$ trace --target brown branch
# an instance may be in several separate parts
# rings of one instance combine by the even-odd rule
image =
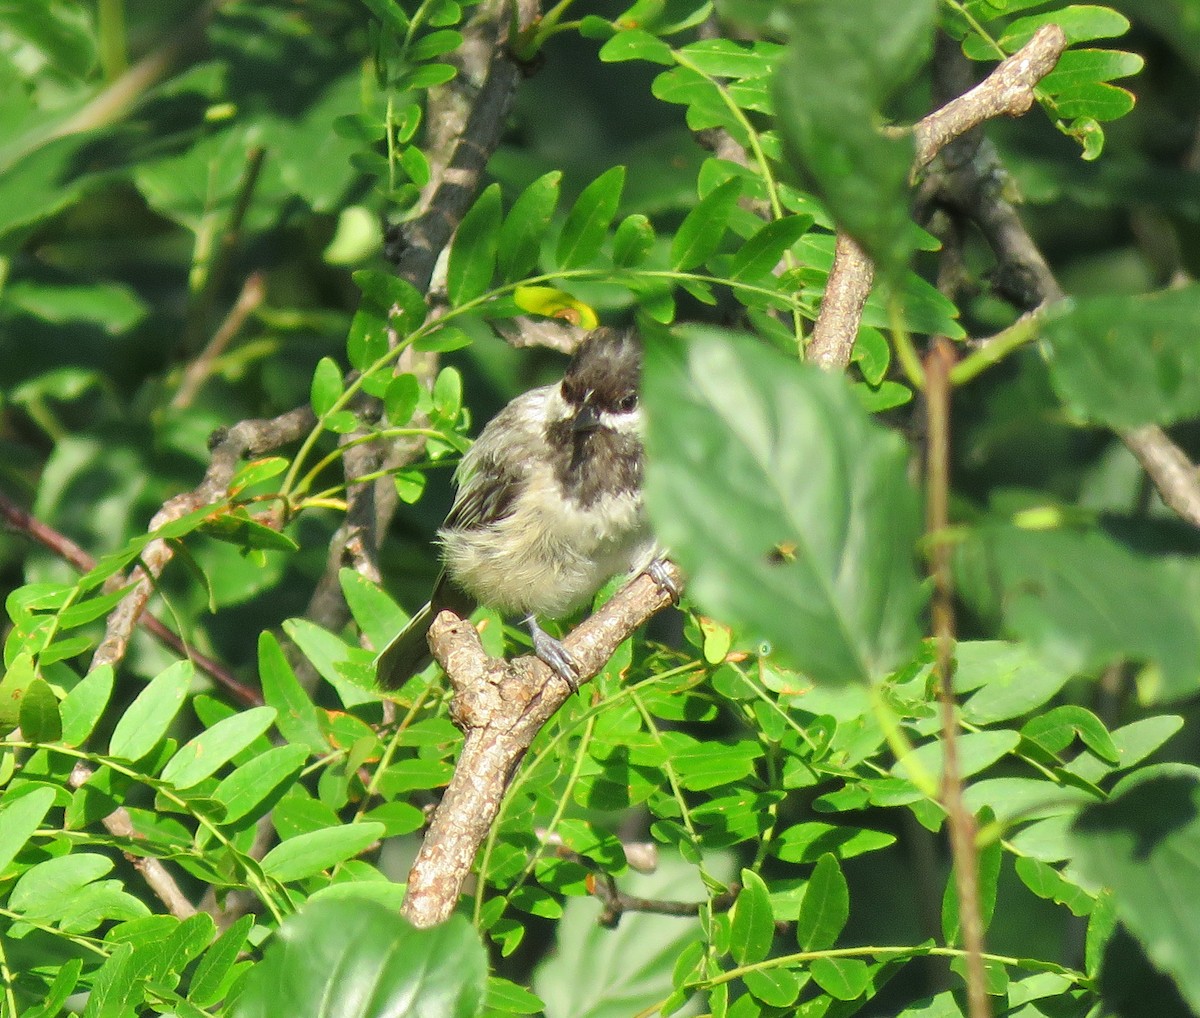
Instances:
[[[805,355],[806,360],[828,370],[843,370],[849,363],[865,303],[869,296],[874,276],[874,265],[862,249],[848,234],[838,233],[836,241],[834,260],[819,313]]]
[[[1000,116],[1017,116],[1027,111],[1032,103],[1034,85],[1052,69],[1067,44],[1061,29],[1054,24],[1042,27],[1021,50],[1001,63],[982,83],[921,120],[913,129],[917,147],[915,171],[929,164],[946,146],[989,119]],[[808,359],[830,369],[844,369],[849,362],[861,317],[861,311],[871,286],[873,270],[870,260],[857,245],[840,234],[829,284],[806,355]],[[998,219],[992,227],[1000,232],[1011,231],[1012,223]]]
[[[426,117],[436,133],[431,146],[435,153],[452,142],[452,151],[442,172],[434,175],[420,202],[421,213],[394,231],[390,241],[399,249],[396,272],[424,293],[428,286],[436,263],[476,196],[488,160],[498,146],[521,71],[507,53],[509,6],[507,0],[488,0],[468,26],[467,41],[462,51],[467,62],[483,69],[483,77],[472,100],[454,106],[455,91],[448,91],[437,116]],[[528,25],[538,13],[537,0],[518,0],[518,23]]]
[[[172,914],[180,919],[186,919],[198,911],[181,889],[161,861],[155,858],[126,852],[126,857],[142,876],[147,885]],[[137,836],[130,815],[124,807],[119,807],[100,821],[113,837],[133,841]],[[77,790],[87,783],[96,772],[81,762],[75,765],[68,779],[69,786]]]
[[[186,368],[179,387],[170,403],[171,408],[178,410],[188,408],[205,382],[212,374],[217,360],[240,331],[248,318],[262,303],[265,297],[264,278],[262,272],[253,272],[246,279],[232,307],[203,350]]]
[[[305,406],[268,420],[246,420],[214,435],[209,467],[203,480],[194,490],[169,500],[151,521],[149,530],[153,532],[170,522],[204,506],[220,504],[228,497],[230,484],[239,464],[246,455],[261,455],[298,439],[315,425],[315,418],[310,408]],[[158,578],[175,553],[169,542],[157,538],[147,544],[142,553],[139,565],[124,582],[132,583],[134,587],[108,617],[105,636],[92,658],[90,670],[105,664],[116,665],[125,657],[133,630],[143,613]]]
[[[699,902],[686,902],[670,900],[645,898],[628,894],[620,890],[611,874],[599,872],[588,882],[593,895],[603,903],[604,907],[597,921],[600,926],[614,929],[627,911],[678,917],[695,918],[707,905],[715,911],[725,911],[733,906],[740,888],[736,884],[710,900]]]
[[[1200,470],[1159,426],[1149,425],[1132,431],[1120,433],[1120,438],[1136,458],[1168,507],[1193,526],[1200,527]]]
[[[537,658],[523,657],[508,662],[486,656],[474,627],[445,610],[435,619],[428,638],[433,655],[445,670],[454,690],[453,715],[465,732],[465,741],[453,778],[433,817],[411,872],[402,912],[415,925],[426,928],[442,921],[451,914],[476,854],[498,813],[512,774],[540,729],[572,694],[568,686]],[[564,641],[585,683],[600,670],[623,641],[654,614],[671,603],[672,596],[645,573],[632,580],[601,609],[578,626]],[[682,573],[668,563],[668,577],[681,588]]]
[[[0,491],[0,517],[11,527],[25,534],[84,574],[96,565],[95,559],[76,543],[50,526],[38,520]],[[160,642],[183,657],[190,658],[197,668],[207,674],[246,706],[259,706],[264,703],[259,693],[243,684],[219,662],[187,646],[185,642],[152,613],[146,613],[139,620],[140,624]]]
[[[940,706],[944,758],[941,797],[947,816],[963,943],[966,953],[969,1018],[988,1018],[991,1014],[983,961],[984,941],[978,878],[975,817],[964,804],[962,774],[958,751],[958,719],[953,683],[956,632],[951,545],[946,537],[949,529],[951,373],[956,351],[946,338],[939,338],[925,360],[927,424],[926,491],[926,535],[930,550],[930,571],[934,586],[931,607],[932,628],[936,647],[935,668]]]
[[[1033,106],[1035,86],[1053,69],[1067,46],[1066,35],[1057,24],[1042,26],[1024,47],[1003,61],[976,87],[955,98],[917,123],[913,131],[916,144],[915,164],[919,168],[928,164],[952,141],[991,119],[1024,115]]]

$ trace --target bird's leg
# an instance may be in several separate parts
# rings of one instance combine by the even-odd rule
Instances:
[[[672,576],[666,570],[667,560],[660,557],[652,560],[644,571],[665,591],[669,594],[674,605],[678,606],[681,595],[681,589]]]
[[[576,665],[562,642],[543,630],[539,625],[535,617],[531,615],[525,621],[530,633],[535,655],[553,670],[569,687],[574,694],[579,691],[579,673]]]

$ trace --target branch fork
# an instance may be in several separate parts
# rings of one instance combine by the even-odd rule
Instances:
[[[476,855],[498,813],[517,765],[542,727],[572,694],[569,686],[541,661],[528,655],[507,662],[487,655],[472,624],[445,610],[436,617],[429,632],[429,648],[446,673],[454,691],[452,715],[467,736],[451,782],[435,812],[410,875],[402,912],[415,926],[428,927],[444,921],[453,910]],[[608,603],[573,630],[563,642],[579,668],[581,685],[591,680],[604,666],[619,645],[641,625],[673,601],[673,593],[643,573],[624,586]],[[677,590],[682,588],[683,575],[673,564],[664,563],[664,575]]]

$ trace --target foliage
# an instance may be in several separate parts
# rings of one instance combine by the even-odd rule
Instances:
[[[385,237],[418,219],[447,159],[435,110],[481,86],[458,78],[487,4],[420,0],[128,4],[37,0],[0,9],[4,110],[0,146],[0,489],[82,550],[0,535],[6,622],[0,719],[0,1014],[17,1016],[506,1014],[625,1015],[699,1007],[714,1015],[962,1015],[962,908],[942,848],[944,759],[920,555],[952,539],[962,615],[953,684],[961,703],[958,761],[975,818],[989,989],[997,1012],[1064,1016],[1200,1012],[1195,740],[1200,578],[1195,535],[1154,498],[1116,435],[1157,423],[1194,445],[1197,301],[1195,274],[1195,5],[1068,5],[1058,0],[868,1],[852,19],[834,2],[642,0],[569,18],[565,0],[509,40],[532,73],[428,294],[385,266]],[[399,918],[403,873],[461,746],[443,677],[432,667],[385,698],[374,685],[372,656],[422,600],[436,570],[428,542],[445,506],[446,472],[493,409],[555,370],[548,356],[512,353],[491,331],[545,318],[588,326],[635,320],[646,337],[650,512],[692,581],[678,632],[635,637],[539,734],[476,861],[477,881],[451,924],[420,932]],[[980,238],[910,202],[911,139],[881,128],[925,113],[935,28],[985,71],[1054,20],[1073,44],[1037,91],[1041,113],[989,129],[1030,222],[1075,298],[1020,324]],[[918,537],[919,347],[934,335],[958,341],[952,533]],[[799,363],[832,266],[835,223],[871,251],[881,268],[845,381]],[[327,575],[326,549],[347,508],[354,450],[407,449],[403,465],[379,469],[400,500],[379,587],[349,568]],[[214,430],[306,405],[314,423],[300,442],[241,463],[227,496],[150,524],[164,502],[201,482]],[[142,633],[117,667],[86,665],[135,568],[161,540],[175,552],[151,607],[196,652],[196,664]],[[616,931],[598,927],[593,891],[610,885],[645,898],[696,903],[693,918],[625,913]],[[482,612],[488,650],[521,640]],[[659,873],[634,873],[643,838],[657,848]],[[334,587],[349,615],[320,610]],[[934,257],[957,255],[949,284]]]

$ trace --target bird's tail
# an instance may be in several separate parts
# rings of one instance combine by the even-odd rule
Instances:
[[[427,642],[427,634],[435,614],[432,603],[426,603],[382,651],[378,658],[377,681],[381,688],[391,690],[397,689],[410,677],[427,666],[432,659]]]

